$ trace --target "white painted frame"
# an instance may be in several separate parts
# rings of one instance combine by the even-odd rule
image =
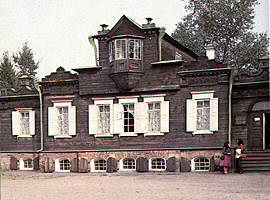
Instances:
[[[119,171],[127,171],[125,172],[129,171],[128,172],[136,171],[136,159],[127,157],[128,158],[124,158],[119,161]],[[135,169],[124,169],[124,163],[122,162],[126,159],[133,159],[135,163]]]
[[[166,159],[165,159],[161,157],[154,157],[150,158],[148,163],[149,165],[149,171],[166,171],[167,167]],[[165,169],[153,169],[152,166],[152,160],[155,159],[163,159],[165,164],[163,165],[165,165]]]
[[[33,159],[29,157],[24,157],[26,158],[21,158],[19,161],[19,169],[22,170],[30,171],[34,170],[34,163]],[[32,164],[32,168],[25,168],[24,165],[24,161],[29,159],[30,159],[31,159]]]

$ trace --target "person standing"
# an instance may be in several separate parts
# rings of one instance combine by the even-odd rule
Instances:
[[[238,173],[242,174],[243,172],[243,170],[241,164],[242,157],[245,157],[245,154],[243,154],[244,152],[244,144],[242,140],[243,139],[238,139],[238,143],[237,143],[238,145],[236,149],[236,156],[235,154],[236,162],[236,173]]]
[[[231,166],[231,151],[230,147],[229,142],[225,142],[224,144],[222,153],[224,158],[223,160],[220,160],[220,166],[224,168],[224,174],[228,174],[228,171]]]

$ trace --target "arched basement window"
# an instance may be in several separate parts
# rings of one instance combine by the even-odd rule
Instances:
[[[194,158],[191,163],[191,167],[192,171],[209,171],[210,169],[210,160],[208,158],[204,157],[196,157],[198,158]]]

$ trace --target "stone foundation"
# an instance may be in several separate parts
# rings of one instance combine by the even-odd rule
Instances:
[[[98,159],[103,159],[107,161],[110,158],[116,160],[116,169],[115,171],[119,170],[120,160],[127,158],[131,158],[135,160],[142,157],[147,159],[148,161],[152,158],[161,158],[168,162],[169,158],[174,158],[173,164],[176,172],[186,172],[191,171],[191,162],[194,158],[203,157],[208,159],[210,163],[210,167],[209,171],[214,171],[217,167],[219,163],[220,150],[155,150],[151,151],[118,151],[110,152],[112,151],[96,152],[63,152],[59,153],[55,152],[28,153],[1,153],[1,166],[3,171],[11,169],[11,159],[14,167],[14,160],[17,160],[17,169],[20,169],[19,162],[20,159],[29,158],[38,160],[38,164],[34,167],[42,172],[54,172],[56,167],[56,160],[61,159],[68,159],[73,166],[71,168],[76,170],[70,170],[75,172],[80,171],[80,160],[84,159],[88,166],[86,171],[90,171],[90,164],[91,160]]]

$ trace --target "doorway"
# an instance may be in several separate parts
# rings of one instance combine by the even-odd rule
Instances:
[[[264,149],[269,149],[270,151],[270,113],[264,113]]]

